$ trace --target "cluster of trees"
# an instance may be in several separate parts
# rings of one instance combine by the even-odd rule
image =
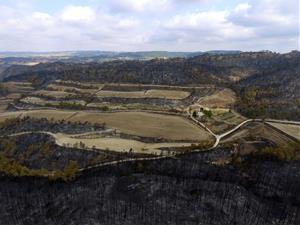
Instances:
[[[87,132],[97,130],[102,130],[106,128],[106,123],[91,123],[87,121],[83,122],[80,121],[74,122],[63,120],[58,120],[43,118],[32,118],[27,116],[20,118],[10,118],[0,123],[0,135],[6,135],[12,133],[31,131],[39,131],[41,130],[55,132],[53,133],[62,132],[71,132],[75,130],[79,130],[83,132]]]
[[[179,154],[183,154],[191,152],[194,150],[204,150],[209,148],[213,146],[213,141],[203,141],[200,143],[194,143],[189,146],[185,147],[182,147],[176,148],[176,150]]]
[[[44,168],[40,169],[31,169],[23,165],[19,162],[6,156],[5,154],[1,153],[0,156],[0,173],[10,176],[15,176],[13,177],[22,176],[31,176],[47,177],[51,180],[62,180],[67,182],[71,181],[75,179],[79,168],[77,162],[73,161],[71,161],[65,166],[63,170],[58,170],[50,171]]]
[[[48,177],[52,180],[57,180],[70,181],[76,178],[76,176],[79,167],[76,161],[71,160],[66,164],[62,170],[57,169],[53,170],[50,170],[46,168],[34,169],[28,167],[24,165],[26,160],[30,160],[30,158],[34,153],[38,152],[38,155],[43,158],[49,158],[52,153],[50,146],[48,142],[30,144],[19,147],[20,143],[17,143],[13,138],[9,138],[5,139],[0,139],[0,172],[9,176],[39,176]],[[24,149],[20,149],[23,147]]]
[[[9,91],[7,87],[4,85],[0,83],[0,96],[4,96],[8,94]]]
[[[266,147],[255,153],[253,156],[254,157],[259,160],[264,159],[276,160],[281,161],[291,161],[300,160],[299,148],[300,146],[296,144],[294,145],[285,146],[275,147]]]
[[[266,88],[262,88],[254,86],[251,86],[244,89],[240,92],[240,97],[235,106],[238,111],[245,116],[251,118],[268,118],[281,119],[300,120],[300,111],[299,106],[298,99],[294,99],[292,98],[288,100],[283,100],[285,96],[277,96],[281,94],[279,92],[278,94],[276,89],[270,87]]]
[[[266,147],[259,150],[260,151],[253,152],[245,156],[242,156],[238,154],[234,155],[232,159],[233,164],[238,165],[245,165],[255,163],[259,161],[295,161],[300,160],[300,152],[299,147],[300,147],[299,143],[294,143],[296,144],[285,145],[287,146]]]
[[[78,172],[79,167],[76,161],[70,161],[64,168],[63,170],[57,170],[53,172],[49,178],[51,180],[62,180],[66,182],[69,182],[74,180],[75,179]]]

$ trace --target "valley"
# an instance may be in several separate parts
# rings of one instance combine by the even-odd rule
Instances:
[[[62,215],[70,215],[68,221],[97,221],[100,214],[105,225],[125,218],[126,224],[135,224],[146,219],[144,213],[151,215],[162,225],[164,220],[177,224],[189,214],[210,224],[216,224],[226,215],[229,219],[225,224],[270,225],[274,222],[270,215],[280,224],[298,224],[299,196],[300,123],[297,115],[299,107],[293,103],[299,96],[298,90],[294,91],[290,102],[284,103],[289,94],[278,96],[273,90],[251,85],[266,74],[273,73],[270,65],[256,66],[256,60],[268,59],[273,66],[280,58],[283,63],[278,76],[287,72],[297,56],[275,55],[268,53],[240,53],[234,56],[198,56],[186,59],[155,59],[148,61],[120,61],[81,65],[76,63],[71,65],[48,63],[19,68],[10,67],[6,71],[6,76],[0,87],[0,182],[5,185],[0,188],[0,198],[7,207],[26,204],[27,188],[36,192],[28,195],[38,197],[36,204],[47,205],[47,211],[41,206],[36,213],[34,206],[16,210],[14,221],[26,214],[29,221],[39,223],[51,217],[49,225],[63,220]],[[0,206],[0,221],[9,221],[7,215]],[[85,217],[79,211],[84,209],[96,213]],[[235,65],[244,73],[232,72]],[[65,208],[63,213],[55,205],[62,204]],[[282,218],[276,214],[279,209],[284,209]],[[282,91],[281,86],[273,85],[274,90]],[[60,197],[49,199],[47,194]],[[173,211],[166,210],[172,203]],[[263,214],[255,212],[258,206]],[[271,112],[280,107],[276,115]],[[188,202],[193,202],[195,208],[189,206]],[[288,80],[287,86],[294,82]],[[182,215],[176,214],[182,209]],[[213,219],[217,223],[208,223]],[[294,83],[298,79],[297,72]],[[108,215],[118,215],[113,218]]]

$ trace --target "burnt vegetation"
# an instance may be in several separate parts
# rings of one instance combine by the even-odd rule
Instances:
[[[126,224],[130,225],[141,224],[204,224],[208,225],[217,224],[227,225],[238,224],[252,225],[285,224],[296,225],[299,221],[299,184],[299,162],[288,163],[284,162],[278,163],[268,160],[260,161],[242,170],[234,166],[217,166],[207,163],[228,155],[229,151],[219,149],[214,151],[183,156],[178,159],[168,159],[145,162],[134,162],[105,167],[86,173],[79,179],[71,183],[54,182],[38,178],[23,179],[23,178],[12,179],[8,177],[1,177],[0,196],[2,201],[0,211],[0,220],[6,223],[21,224],[43,223],[52,224]]]
[[[255,126],[231,135],[215,149],[208,149],[214,144],[208,141],[174,149],[166,148],[161,150],[169,152],[177,149],[178,155],[170,154],[165,158],[136,160],[152,156],[132,153],[118,153],[87,148],[81,141],[73,146],[58,146],[52,136],[37,131],[72,134],[106,130],[106,124],[93,124],[86,122],[72,122],[24,117],[7,120],[0,124],[0,224],[27,225],[37,224],[56,225],[66,224],[113,225],[117,224],[132,225],[294,225],[300,224],[300,146],[298,140],[276,131],[271,134],[270,127],[261,125],[257,122]],[[300,54],[296,51],[286,54],[278,54],[270,52],[257,52],[224,54],[206,54],[190,58],[181,58],[122,61],[84,63],[58,62],[39,64],[35,66],[11,66],[4,73],[4,81],[31,81],[36,89],[43,88],[58,79],[78,82],[70,86],[82,88],[98,88],[91,86],[86,86],[79,82],[103,82],[178,85],[195,86],[202,84],[231,88],[237,93],[238,99],[233,108],[249,118],[267,118],[300,120]],[[103,98],[98,101],[107,101],[113,103],[142,103],[152,105],[176,105],[174,100],[160,99],[133,99]],[[143,137],[120,133],[118,137],[152,143],[167,142],[162,138]],[[56,107],[80,110],[86,109],[86,106],[69,102],[62,102]],[[95,102],[92,96],[78,92],[76,98],[84,99],[88,102]],[[129,90],[123,87],[107,85],[108,90]],[[214,116],[210,110],[204,110],[204,120]],[[6,95],[7,91],[4,86],[0,86],[0,95]],[[120,163],[109,163],[129,158],[133,160]],[[182,102],[188,105],[194,93]],[[130,90],[145,90],[137,86]],[[27,132],[21,135],[13,134]],[[65,99],[70,100],[72,95]]]
[[[155,59],[147,61],[116,61],[100,63],[65,63],[61,62],[40,64],[32,67],[20,66],[13,66],[9,68],[4,72],[5,76],[4,80],[23,81],[31,81],[35,87],[42,87],[46,84],[58,79],[85,82],[102,82],[125,83],[157,84],[176,85],[186,85],[211,84],[231,87],[241,96],[240,100],[236,108],[245,115],[251,117],[257,116],[262,117],[268,117],[292,119],[299,119],[299,104],[300,94],[299,90],[300,76],[300,66],[299,68],[300,55],[298,51],[294,51],[287,54],[280,54],[269,52],[249,52],[224,55],[214,55],[206,54],[190,58]],[[254,89],[257,90],[254,99],[248,99],[248,93]]]

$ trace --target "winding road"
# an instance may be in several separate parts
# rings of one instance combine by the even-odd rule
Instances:
[[[214,145],[207,150],[211,150],[216,148],[219,144],[222,139],[236,131],[243,126],[248,123],[253,122],[263,122],[263,119],[248,119],[235,126],[234,128],[227,131],[221,134],[216,134],[211,130],[204,124],[199,121],[195,118],[193,116],[189,106],[187,110],[188,115],[191,120],[203,128],[212,135],[215,139]],[[101,163],[79,169],[79,172],[81,172],[92,169],[106,166],[115,165],[120,163],[131,162],[158,160],[159,159],[170,158],[173,156],[169,156],[163,155],[165,156],[146,157],[140,158],[130,158],[108,162]],[[19,136],[27,134],[46,134],[54,138],[57,145],[65,147],[63,143],[59,142],[58,134],[47,131],[28,131],[26,132],[21,132],[4,136],[0,136],[0,138],[9,136],[12,137]],[[264,120],[267,122],[273,122],[284,123],[289,124],[300,125],[300,122],[296,121],[287,121],[275,120],[269,119],[271,120]],[[76,137],[81,136],[95,134],[99,134],[99,130],[94,132],[89,132],[85,133],[73,134],[72,136]],[[85,148],[86,151],[99,152],[97,149]],[[204,150],[194,150],[191,152],[199,152]]]

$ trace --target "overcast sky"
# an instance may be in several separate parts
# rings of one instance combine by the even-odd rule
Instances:
[[[157,50],[180,51],[231,50],[242,50],[246,51],[269,50],[280,52],[287,52],[294,49],[299,49],[299,5],[298,0],[155,0],[0,0],[0,51],[51,51],[74,50],[100,50],[123,51],[142,51]]]

